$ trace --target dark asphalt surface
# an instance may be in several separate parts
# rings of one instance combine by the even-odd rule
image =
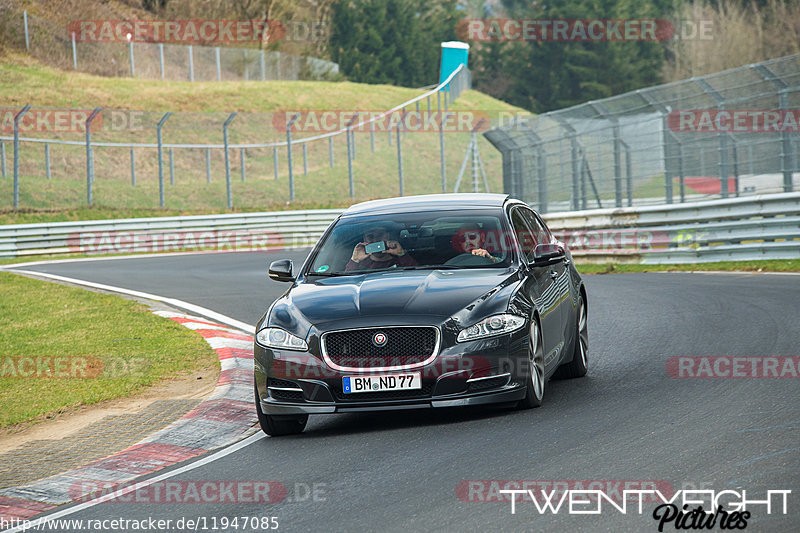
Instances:
[[[651,515],[655,504],[645,504],[642,515],[631,505],[626,515],[605,504],[601,515],[538,514],[532,503],[519,502],[514,515],[508,502],[461,501],[455,489],[465,480],[652,480],[668,482],[675,489],[746,490],[750,499],[763,499],[767,490],[790,489],[787,515],[777,505],[768,516],[764,505],[752,507],[747,531],[797,531],[800,525],[800,381],[793,379],[678,379],[667,375],[666,361],[673,356],[800,356],[800,276],[782,275],[650,273],[585,277],[589,301],[590,371],[584,379],[548,382],[543,408],[521,412],[497,409],[428,411],[312,416],[305,432],[299,436],[262,439],[222,459],[170,480],[270,480],[284,483],[290,498],[279,504],[101,504],[68,517],[75,519],[207,517],[209,528],[211,517],[276,516],[282,531],[657,531],[658,523]],[[252,324],[287,286],[266,279],[266,266],[271,260],[288,255],[299,263],[305,253],[256,253],[212,254],[44,265],[27,268],[183,299]],[[227,531],[260,531],[241,527]],[[315,498],[305,489],[316,486]]]

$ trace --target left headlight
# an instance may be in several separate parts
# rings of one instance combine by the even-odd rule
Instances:
[[[267,347],[303,351],[308,351],[308,344],[302,339],[279,328],[272,328],[268,327],[259,331],[256,336],[256,341],[260,344]]]
[[[508,314],[492,315],[484,319],[475,324],[460,331],[457,337],[457,342],[464,342],[497,335],[509,333],[519,329],[525,325],[526,319],[516,315]]]

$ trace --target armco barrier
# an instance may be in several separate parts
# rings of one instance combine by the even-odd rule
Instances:
[[[589,262],[681,263],[732,260],[778,259],[800,258],[800,193],[783,193],[770,195],[673,205],[623,208],[547,214],[544,218],[557,237],[568,245],[577,260]],[[15,225],[0,226],[0,258],[75,253],[95,255],[154,252],[191,251],[235,251],[306,247],[312,245],[342,210],[326,210],[274,212]]]
[[[590,262],[685,263],[692,263],[731,260],[782,259],[800,258],[800,193],[782,193],[776,194],[687,204],[610,209],[549,214],[544,217],[553,232],[568,245],[574,256],[580,260]]]
[[[170,217],[12,225],[0,226],[0,257],[13,257],[75,253],[97,255],[151,252],[207,250],[212,251],[224,250],[239,251],[311,246],[342,210],[314,210]]]

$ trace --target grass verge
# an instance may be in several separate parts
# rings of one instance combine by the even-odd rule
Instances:
[[[713,271],[750,272],[800,272],[800,259],[790,259],[788,260],[728,261],[707,263],[647,265],[643,264],[575,264],[578,271],[583,274],[637,273],[642,272],[652,272]]]
[[[162,380],[202,368],[219,367],[216,354],[200,336],[173,321],[156,316],[143,305],[118,297],[33,279],[0,271],[0,343],[3,347],[0,360],[0,428],[50,418],[78,407],[133,394]]]

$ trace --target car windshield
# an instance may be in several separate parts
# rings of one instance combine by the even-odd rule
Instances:
[[[319,246],[306,275],[336,276],[393,269],[452,269],[508,267],[515,245],[500,209],[494,210],[469,210],[405,213],[376,216],[350,216],[341,218]]]

